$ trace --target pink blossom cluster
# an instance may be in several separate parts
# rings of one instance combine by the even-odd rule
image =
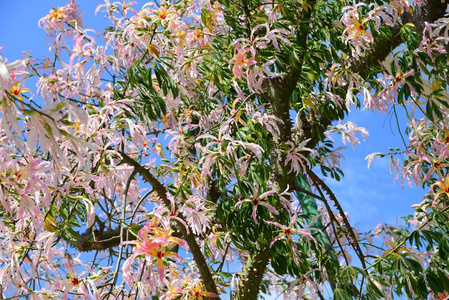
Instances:
[[[288,38],[292,33],[285,29],[275,29],[264,23],[256,26],[251,30],[251,35],[249,39],[245,38],[238,39],[232,42],[231,46],[236,45],[234,49],[234,55],[230,62],[233,66],[232,68],[234,76],[238,79],[242,77],[246,79],[249,89],[256,92],[261,92],[263,89],[263,82],[265,78],[280,76],[280,74],[268,70],[275,63],[276,59],[272,59],[264,62],[260,61],[256,58],[257,51],[263,49],[267,48],[270,43],[277,51],[281,51],[280,43],[291,44]]]
[[[364,3],[358,3],[353,6],[348,6],[343,9],[343,15],[341,19],[341,22],[344,28],[342,38],[345,43],[349,43],[354,50],[353,55],[356,56],[362,56],[364,55],[363,51],[369,49],[374,41],[373,35],[371,30],[379,31],[380,26],[385,25],[385,24],[391,26],[398,22],[400,16],[405,12],[411,11],[411,8],[407,0],[394,0],[387,4],[379,6],[375,3],[370,4],[369,7]],[[361,13],[361,9],[369,11],[365,15]],[[374,26],[370,26],[371,22]]]

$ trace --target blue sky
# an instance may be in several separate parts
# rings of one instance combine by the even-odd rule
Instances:
[[[409,189],[406,185],[403,191],[400,182],[393,183],[393,176],[389,174],[388,158],[376,159],[369,170],[366,165],[365,156],[373,152],[387,152],[389,147],[403,147],[394,117],[384,114],[353,110],[348,119],[360,126],[366,127],[371,135],[354,152],[351,146],[343,152],[345,158],[341,166],[346,176],[340,183],[329,179],[327,180],[345,210],[349,211],[352,222],[358,224],[359,229],[366,230],[372,228],[380,221],[394,223],[401,216],[412,213],[411,204],[419,203],[424,193],[420,188]],[[54,0],[40,1],[18,0],[12,1],[0,0],[2,7],[0,11],[0,18],[2,22],[0,29],[0,46],[5,46],[0,51],[5,57],[12,61],[21,57],[23,51],[29,51],[34,57],[41,57],[48,54],[48,47],[45,32],[37,26],[39,19],[46,15],[52,7],[56,7],[67,4],[66,0]],[[94,0],[79,0],[77,2],[85,13],[84,20],[87,27],[98,30],[104,27],[106,23],[101,13],[95,16],[94,11],[98,2]],[[400,116],[401,129],[405,129],[406,119]],[[339,136],[335,140],[340,142]]]
[[[0,51],[11,61],[20,58],[22,51],[29,51],[34,57],[42,57],[42,55],[48,55],[48,45],[46,45],[46,35],[44,30],[38,27],[38,21],[43,17],[48,14],[52,7],[58,7],[66,4],[68,0],[44,0],[40,1],[18,0],[9,1],[7,0],[0,0],[1,5],[0,16],[2,23],[0,27],[0,46],[5,46]],[[92,0],[77,1],[83,9],[85,16],[86,25],[101,29],[95,23],[101,22],[100,26],[104,23],[103,18],[100,14],[95,19],[94,11],[97,5],[98,1]]]
[[[350,145],[343,153],[345,157],[340,166],[346,175],[341,182],[336,182],[330,179],[329,184],[340,200],[343,208],[349,210],[352,221],[359,224],[361,229],[368,229],[380,221],[396,224],[397,217],[413,213],[410,205],[421,201],[425,191],[415,186],[412,190],[405,182],[403,190],[400,179],[394,184],[394,175],[390,174],[389,158],[376,158],[368,170],[365,156],[374,152],[389,152],[388,147],[404,149],[404,145],[400,136],[396,121],[394,116],[366,111],[354,111],[347,119],[363,127],[367,128],[370,134],[366,141],[361,143],[354,151]],[[405,116],[398,110],[398,115],[402,132],[407,122]]]

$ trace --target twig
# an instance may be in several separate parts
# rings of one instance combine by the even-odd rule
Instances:
[[[228,242],[228,243],[225,250],[223,257],[223,258],[220,264],[215,272],[215,273],[220,272],[221,272],[221,271],[223,267],[226,256],[227,253],[230,246],[230,242]]]
[[[371,268],[372,268],[378,264],[393,253],[396,253],[398,249],[402,247],[404,245],[414,232],[419,231],[427,225],[432,219],[429,219],[421,225],[417,230],[415,230],[406,237],[406,238],[396,245],[396,247],[391,250],[393,251],[391,251],[372,264],[366,267],[364,267],[364,271],[366,271]],[[449,206],[444,209],[440,212],[445,212],[449,210]]]
[[[334,222],[339,225],[340,225],[339,221],[336,218],[332,210],[327,202],[324,198],[324,195],[320,187],[318,186],[316,186],[319,193],[324,200],[323,202],[326,207],[327,210],[331,219],[331,221],[330,223],[335,234],[335,239],[339,246],[341,250],[343,256],[345,260],[347,266],[351,265],[350,264],[342,245],[339,240],[338,236],[338,232],[335,227]]]
[[[366,264],[364,258],[363,252],[362,252],[356,236],[343,210],[336,197],[330,188],[311,170],[307,170],[307,173],[314,182],[316,187],[321,187],[326,193],[333,202],[339,213],[340,214],[347,231],[350,237],[352,247],[356,253],[360,260],[363,267],[365,268]],[[326,203],[326,201],[323,202]]]
[[[107,299],[112,292],[118,278],[118,273],[120,269],[120,265],[122,258],[123,249],[123,245],[122,244],[124,240],[125,228],[124,228],[126,213],[127,200],[127,196],[130,186],[132,180],[135,176],[137,172],[136,168],[134,168],[126,183],[126,185],[123,196],[123,202],[122,219],[123,225],[121,226],[120,241],[120,245],[121,243],[118,259],[116,264],[116,268],[114,274],[113,280],[111,284],[111,288],[109,292],[103,299]],[[126,228],[126,235],[128,235],[128,228]]]

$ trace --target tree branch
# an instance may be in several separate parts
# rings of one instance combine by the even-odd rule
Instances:
[[[207,291],[218,295],[218,291],[210,270],[208,265],[196,240],[190,228],[186,228],[180,221],[176,221],[176,227],[181,233],[184,239],[187,243],[195,261],[204,285]],[[135,168],[135,169],[143,178],[147,182],[151,184],[154,190],[167,208],[173,206],[167,196],[168,192],[164,185],[160,183],[158,179],[154,177],[152,173],[124,152],[120,152],[123,162]],[[178,214],[177,216],[187,224],[184,219],[183,216]],[[213,299],[219,299],[218,297]]]
[[[383,37],[381,41],[376,41],[366,53],[363,57],[354,58],[349,60],[352,70],[357,73],[363,78],[365,78],[370,74],[367,74],[367,66],[376,65],[385,60],[386,56],[402,43],[400,35],[400,31],[404,23],[405,24],[410,23],[414,24],[417,32],[422,38],[425,22],[432,23],[438,19],[444,17],[447,7],[447,0],[426,0],[421,4],[413,6],[413,14],[406,12],[402,15],[399,22],[389,28],[392,34],[390,39]]]
[[[272,78],[265,80],[263,84],[265,92],[263,97],[270,102],[273,115],[283,121],[277,123],[280,130],[280,137],[278,143],[273,147],[272,156],[273,171],[272,176],[272,181],[278,184],[280,190],[284,190],[289,186],[294,186],[295,179],[296,175],[289,171],[290,166],[285,166],[286,156],[284,147],[287,142],[291,141],[292,127],[292,122],[290,116],[291,105],[290,100],[300,78],[306,53],[302,53],[296,65],[284,77]],[[243,300],[248,300],[257,299],[259,293],[260,285],[266,269],[269,262],[268,245],[261,245],[260,250],[255,253],[249,255],[241,277],[236,295],[236,299]],[[313,9],[304,9],[301,14],[301,21],[297,31],[298,39],[302,45],[306,45],[310,29],[309,23],[311,19],[316,0],[310,0],[306,2]]]
[[[334,203],[334,207],[335,206],[342,219],[345,230],[347,234],[347,237],[350,243],[360,260],[363,267],[366,268],[366,265],[363,253],[358,242],[357,236],[355,234],[352,227],[349,222],[344,212],[335,195],[329,187],[311,170],[307,170],[307,173],[312,180],[315,186],[318,190],[322,198],[325,198],[321,190],[322,189]],[[329,213],[334,220],[336,219],[329,207],[327,201],[323,201]]]
[[[241,300],[244,299],[257,299],[259,294],[260,285],[262,280],[269,261],[268,249],[267,246],[258,251],[253,255],[249,255],[248,259],[246,263],[243,271],[241,274],[241,278],[239,281],[239,286],[235,299]]]
[[[120,236],[122,228],[120,227],[114,229],[102,232],[99,232],[95,230],[93,231],[90,229],[83,233],[77,241],[73,242],[69,242],[71,246],[82,252],[99,250],[103,250],[119,246],[120,242]],[[124,241],[131,241],[136,240],[136,236],[132,234],[128,234],[124,236],[128,238]]]
[[[447,7],[447,0],[427,0],[420,4],[413,6],[413,15],[409,12],[405,12],[394,26],[390,26],[391,33],[391,38],[384,37],[372,44],[371,48],[368,49],[363,57],[349,58],[348,65],[351,70],[365,79],[371,76],[375,76],[378,74],[369,74],[369,66],[377,65],[386,59],[391,52],[402,43],[400,32],[403,24],[411,23],[415,25],[417,33],[422,37],[425,22],[432,23],[438,19],[444,17]],[[317,145],[320,139],[312,134],[312,129],[318,126],[323,133],[337,118],[329,117],[321,115],[309,120],[302,118],[301,131],[301,139],[312,138],[307,146],[313,148]]]

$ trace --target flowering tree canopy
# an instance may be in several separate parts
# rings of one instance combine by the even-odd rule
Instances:
[[[1,241],[0,282],[2,298],[63,299],[256,299],[264,294],[282,295],[286,299],[352,299],[391,299],[397,294],[416,299],[449,299],[449,132],[448,61],[449,23],[446,0],[367,0],[363,1],[319,0],[211,0],[157,1],[145,3],[105,1],[96,11],[110,20],[110,26],[98,32],[85,28],[78,5],[72,0],[65,6],[52,9],[38,24],[47,32],[51,56],[41,59],[26,55],[14,63],[0,56],[0,221]],[[384,112],[404,110],[409,119],[405,149],[367,156],[368,165],[376,157],[390,157],[390,164],[398,179],[427,189],[423,202],[414,204],[415,216],[408,216],[409,226],[395,227],[384,224],[367,233],[359,233],[322,177],[342,178],[340,147],[335,146],[330,134],[339,134],[355,147],[369,132],[344,118],[356,108]],[[30,78],[37,80],[37,90],[30,87]]]

